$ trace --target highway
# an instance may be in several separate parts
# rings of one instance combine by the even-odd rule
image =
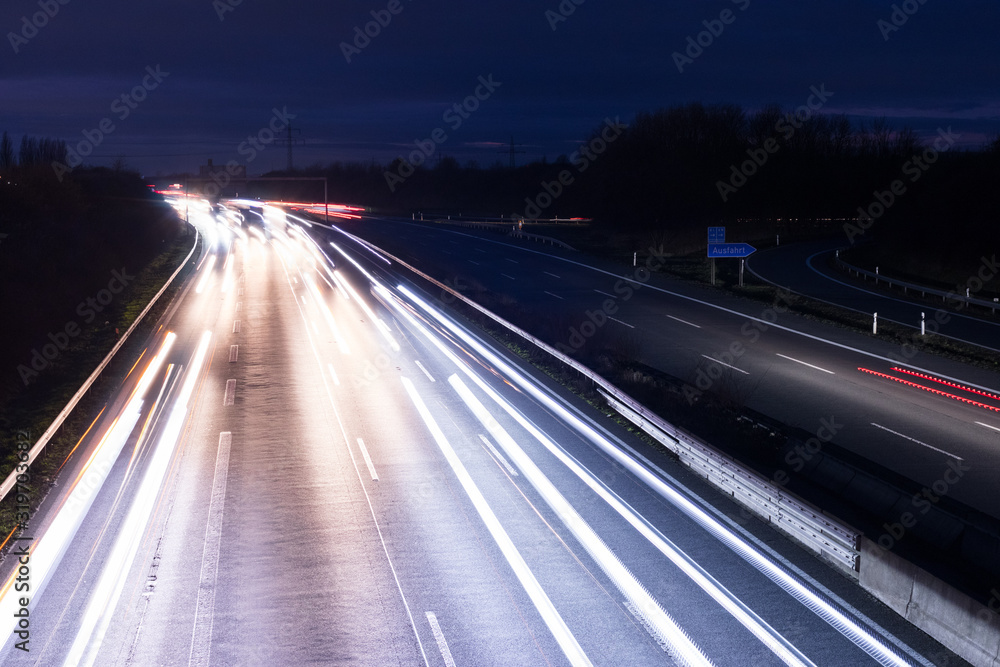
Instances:
[[[505,238],[493,233],[377,217],[345,224],[343,228],[363,236],[445,283],[467,289],[476,284],[508,301],[547,315],[544,320],[559,323],[553,343],[565,351],[586,340],[573,335],[589,326],[600,310],[609,316],[597,329],[609,337],[623,336],[639,342],[643,362],[687,382],[697,391],[725,389],[756,411],[814,435],[826,420],[838,424],[834,443],[930,488],[958,465],[961,479],[949,485],[948,496],[995,517],[1000,517],[1000,500],[994,492],[1000,442],[1000,378],[994,373],[817,322],[788,312],[780,298],[771,304],[750,301],[659,274],[643,273],[642,261],[633,269],[567,250]],[[893,368],[919,371],[935,379],[920,378]]]
[[[843,240],[790,244],[755,253],[747,261],[747,269],[763,280],[821,301],[866,314],[878,313],[880,321],[890,321],[919,331],[922,312],[929,331],[998,352],[1000,336],[1000,323],[967,314],[958,309],[957,299],[948,304],[940,297],[922,301],[913,298],[914,294],[903,294],[897,288],[892,295],[885,292],[885,287],[877,291],[873,283],[864,283],[838,272],[828,265],[828,260],[837,250],[846,247]],[[996,277],[997,266],[992,255],[983,257],[979,272],[967,277],[967,284],[983,286],[982,276],[988,285]],[[959,298],[965,295],[964,286],[955,286],[954,291]],[[974,298],[983,294],[971,294]]]
[[[960,664],[958,659],[862,592],[859,588],[714,493],[685,471],[461,324],[374,252],[324,230],[279,224],[248,228],[231,237],[200,210],[191,219],[209,239],[197,269],[131,373],[65,464],[57,482],[30,521],[29,619],[19,624],[18,562],[8,556],[0,566],[4,664],[247,665],[302,664],[419,665],[757,665]],[[709,332],[711,310],[696,315]]]

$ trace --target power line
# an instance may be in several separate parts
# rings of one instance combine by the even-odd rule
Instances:
[[[523,144],[515,144],[513,137],[511,135],[509,149],[504,149],[497,152],[500,153],[509,153],[509,169],[515,169],[515,154],[523,154],[527,151],[521,150],[517,150],[515,146],[520,146]]]

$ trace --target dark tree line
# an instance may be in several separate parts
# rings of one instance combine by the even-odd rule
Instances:
[[[902,171],[909,161],[935,146],[935,136],[923,143],[910,127],[894,128],[882,117],[853,124],[845,115],[804,114],[771,106],[749,113],[737,106],[691,104],[638,114],[618,137],[601,147],[602,125],[583,146],[603,150],[585,161],[578,152],[550,163],[536,162],[516,168],[461,166],[453,159],[431,156],[426,164],[410,169],[401,158],[388,165],[336,163],[306,171],[330,177],[331,198],[393,211],[440,210],[523,215],[546,185],[565,171],[573,179],[541,211],[540,217],[587,216],[624,228],[644,230],[722,222],[732,224],[744,219],[817,219],[857,217],[857,208],[867,206],[876,190],[885,190],[896,178],[911,183]],[[999,138],[977,151],[963,151],[951,145],[938,153],[924,180],[914,181],[905,199],[913,202],[929,200],[958,204],[949,193],[935,189],[958,178],[971,189],[986,188],[996,176],[1000,144]],[[886,214],[886,220],[898,217],[901,210],[920,217],[920,207],[901,203]],[[977,217],[993,212],[984,196],[960,203],[964,209],[986,206]],[[410,174],[401,182],[387,183],[387,174]]]
[[[22,137],[18,151],[15,153],[13,143],[6,130],[0,138],[0,173],[9,173],[19,167],[26,169],[41,166],[50,166],[54,162],[66,162],[67,148],[64,140],[49,138],[34,138],[26,135]]]

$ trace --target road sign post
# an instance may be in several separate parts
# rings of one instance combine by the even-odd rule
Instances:
[[[741,258],[739,273],[739,286],[743,286],[744,258],[752,254],[757,249],[745,243],[725,243],[725,227],[719,226],[717,227],[708,227],[708,233],[707,256],[710,260],[711,285],[715,286],[715,258]]]

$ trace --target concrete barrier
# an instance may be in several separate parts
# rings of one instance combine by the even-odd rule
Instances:
[[[863,587],[899,614],[976,667],[1000,667],[1000,616],[986,607],[913,564],[890,552],[882,549],[869,539],[862,537],[859,582]]]

